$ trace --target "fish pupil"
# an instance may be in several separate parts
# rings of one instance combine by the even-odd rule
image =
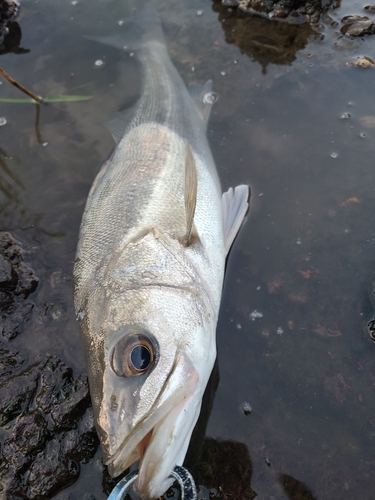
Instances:
[[[150,351],[146,347],[142,345],[137,345],[139,346],[134,347],[131,353],[131,361],[134,367],[138,370],[142,371],[146,369],[147,369],[151,362],[151,355]]]

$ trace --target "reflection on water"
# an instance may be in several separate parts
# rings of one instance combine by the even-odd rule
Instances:
[[[12,52],[16,54],[24,54],[29,52],[31,50],[20,47],[22,37],[21,26],[16,22],[7,23],[7,27],[9,31],[7,35],[4,39],[0,46],[0,55]]]
[[[271,22],[267,19],[257,16],[249,15],[237,9],[229,9],[218,0],[214,0],[213,6],[213,10],[219,13],[218,19],[221,23],[225,36],[226,43],[237,45],[242,53],[251,57],[261,65],[265,73],[268,64],[291,64],[296,58],[296,53],[306,47],[309,37],[313,35],[318,37],[321,35],[314,31],[309,22],[298,24],[290,24],[283,22]]]
[[[289,500],[316,500],[316,497],[312,495],[312,494],[306,486],[305,484],[299,481],[292,477],[282,473],[279,477],[279,481],[283,489],[287,493]]]
[[[218,98],[207,130],[224,189],[248,181],[252,187],[252,209],[229,258],[218,330],[220,381],[212,404],[212,393],[198,435],[205,435],[201,454],[192,446],[197,481],[220,495],[232,493],[232,498],[262,498],[318,500],[372,498],[374,486],[375,394],[374,344],[365,328],[375,314],[369,295],[375,281],[374,225],[375,201],[374,171],[375,129],[374,79],[372,70],[348,65],[362,57],[374,58],[375,36],[349,37],[340,33],[344,16],[364,13],[374,21],[375,15],[352,0],[322,15],[318,24],[290,25],[223,9],[219,1],[197,0],[182,2],[162,0],[154,2],[163,20],[170,53],[186,83],[203,83],[212,77]],[[79,103],[58,103],[41,108],[37,117],[34,105],[1,103],[1,114],[8,122],[0,128],[0,226],[22,242],[27,262],[39,278],[39,286],[30,298],[36,306],[22,333],[9,342],[9,351],[21,354],[23,367],[15,365],[15,374],[48,354],[59,357],[78,376],[85,371],[78,330],[73,313],[71,277],[80,220],[88,192],[98,170],[113,149],[113,141],[102,125],[136,97],[139,89],[135,58],[82,38],[81,34],[109,34],[137,7],[136,1],[117,2],[52,0],[38,3],[25,2],[18,21],[30,52],[17,56],[20,40],[1,56],[1,66],[36,93],[51,97],[82,92],[93,100]],[[56,500],[75,498],[105,500],[100,450],[94,458],[81,466],[79,480],[66,490],[49,494]],[[4,83],[0,87],[0,97],[21,97],[17,91]],[[253,408],[247,416],[243,410],[245,402]]]

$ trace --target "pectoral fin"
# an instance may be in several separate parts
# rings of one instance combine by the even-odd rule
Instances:
[[[194,217],[197,197],[197,174],[195,161],[190,146],[186,142],[185,165],[185,187],[184,191],[186,218],[186,232],[182,240],[185,246],[187,246],[191,243]]]
[[[223,220],[224,238],[224,242],[226,253],[228,253],[237,234],[244,221],[249,208],[250,192],[249,186],[245,185],[240,185],[234,188],[231,188],[226,192],[222,196]]]
[[[130,108],[119,114],[113,119],[105,123],[106,128],[108,129],[117,145],[124,135],[127,125],[128,126],[131,119],[133,115],[133,109]]]

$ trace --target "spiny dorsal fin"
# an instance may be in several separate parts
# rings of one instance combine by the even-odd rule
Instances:
[[[196,166],[192,151],[188,143],[186,141],[185,160],[185,186],[184,191],[186,219],[186,232],[182,240],[184,245],[188,247],[191,242],[192,236],[192,232],[197,196],[197,177]]]
[[[249,207],[250,189],[248,185],[240,185],[234,188],[236,189],[231,188],[226,192],[222,196],[223,220],[224,242],[226,253],[228,253],[236,236],[244,221]]]

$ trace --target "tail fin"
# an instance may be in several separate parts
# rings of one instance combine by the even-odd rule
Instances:
[[[159,15],[155,9],[150,6],[139,11],[131,18],[126,21],[121,27],[121,32],[113,35],[101,37],[84,36],[84,38],[115,47],[124,50],[132,50],[136,51],[144,46],[153,42],[157,42],[165,46],[165,41]]]

